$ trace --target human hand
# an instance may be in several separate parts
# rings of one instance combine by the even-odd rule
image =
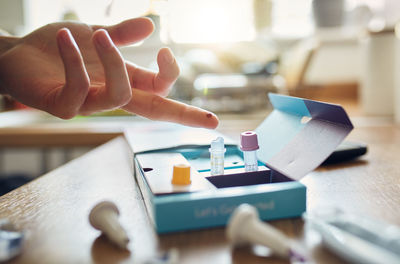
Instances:
[[[152,33],[154,27],[152,21],[146,18],[135,18],[110,27],[92,26],[80,23],[67,22],[50,24],[41,28],[22,38],[2,38],[3,42],[0,57],[0,92],[10,95],[22,103],[48,112],[61,118],[68,119],[78,114],[87,115],[95,112],[119,108],[138,114],[151,119],[169,121],[192,126],[215,128],[218,124],[218,118],[210,112],[166,98],[170,88],[176,80],[179,74],[179,69],[173,54],[168,48],[164,48],[159,51],[157,58],[159,69],[158,73],[142,68],[124,60],[116,47],[134,43],[142,40]]]

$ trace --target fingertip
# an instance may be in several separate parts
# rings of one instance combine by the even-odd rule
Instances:
[[[105,28],[109,33],[114,43],[118,46],[122,45],[126,45],[138,42],[143,40],[153,33],[155,26],[153,22],[150,18],[144,17],[136,18],[125,20],[118,24],[106,27],[98,26],[93,26],[94,29]]]
[[[169,65],[174,63],[175,62],[175,58],[173,54],[173,53],[170,48],[166,47],[165,47],[161,49],[160,50],[158,54],[157,59],[159,64],[163,62]]]
[[[98,29],[93,33],[92,40],[99,46],[103,48],[109,48],[113,46],[113,43],[108,33],[105,29]]]
[[[57,36],[63,34],[65,34],[69,32],[68,28],[64,27],[60,29],[57,31]]]
[[[120,23],[113,26],[111,27],[116,28],[122,27],[129,26],[140,28],[141,31],[150,34],[154,31],[155,27],[153,20],[147,17],[137,17],[139,18],[134,18],[123,21]]]
[[[219,119],[214,113],[208,112],[206,115],[206,128],[213,129],[215,129],[219,124]]]
[[[95,39],[101,36],[109,36],[108,32],[106,31],[108,30],[102,29],[98,29],[95,31],[94,32],[92,36],[92,39]]]
[[[145,28],[149,30],[147,31],[153,32],[155,29],[155,25],[152,19],[147,17],[139,17],[141,18],[137,18],[137,20],[143,23],[142,27],[146,27]]]
[[[196,107],[192,106],[188,106],[187,110],[185,115],[181,116],[184,118],[182,120],[185,124],[190,126],[201,127],[209,129],[214,129],[218,126],[219,122],[219,120],[217,116],[213,113],[203,109]]]
[[[58,41],[62,43],[60,44],[67,44],[71,42],[72,34],[71,36],[70,30],[64,27],[64,28],[59,29],[56,35]]]
[[[59,50],[61,56],[65,56],[72,53],[76,53],[80,55],[80,50],[70,30],[69,29],[64,27],[64,28],[59,29],[56,34],[56,37]]]
[[[166,47],[165,47],[161,49],[160,50],[157,57],[157,61],[159,68],[159,78],[167,82],[173,82],[177,79],[180,74],[180,70],[176,60],[170,48]]]

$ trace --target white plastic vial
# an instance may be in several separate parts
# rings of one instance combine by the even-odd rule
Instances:
[[[224,154],[226,150],[224,146],[224,141],[222,137],[218,137],[218,138],[212,141],[211,143],[211,147],[209,148],[211,165],[210,171],[211,175],[223,175],[224,173]]]
[[[258,171],[258,163],[257,159],[256,150],[252,151],[243,151],[244,161],[245,167],[245,171]]]

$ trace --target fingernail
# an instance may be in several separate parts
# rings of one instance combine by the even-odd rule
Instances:
[[[69,32],[67,31],[61,33],[61,38],[64,43],[64,44],[68,44],[69,42]]]
[[[168,48],[167,47],[168,51],[169,52],[165,52],[163,58],[164,56],[164,61],[168,64],[172,64],[175,60],[174,55],[173,57],[172,51]]]
[[[70,42],[71,34],[67,28],[63,28],[63,30],[62,30],[63,32],[60,32],[59,36],[60,34],[60,37],[61,41],[65,44],[69,44]]]
[[[78,51],[79,50],[78,46],[73,37],[71,33],[67,28],[63,28],[63,32],[60,32],[60,41],[61,41],[63,45],[71,46],[71,45],[75,47]]]
[[[106,32],[103,34],[97,34],[95,39],[96,43],[100,45],[103,48],[110,48],[112,46],[110,37],[109,37],[107,33]]]

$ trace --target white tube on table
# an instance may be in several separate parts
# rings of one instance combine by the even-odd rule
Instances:
[[[211,166],[210,171],[211,175],[223,175],[224,173],[224,154],[226,150],[224,146],[224,141],[222,137],[218,137],[217,139],[212,141],[211,143],[211,147],[209,149],[211,162]]]

